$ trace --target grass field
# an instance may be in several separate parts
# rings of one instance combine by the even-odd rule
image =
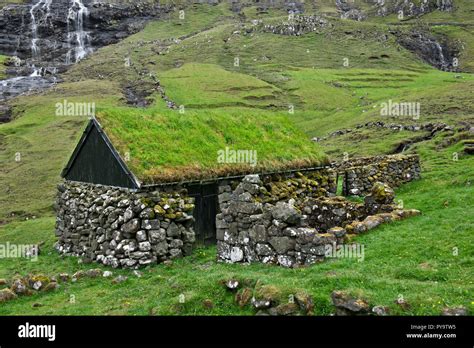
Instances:
[[[241,146],[258,149],[259,155],[271,154],[273,158],[290,159],[294,155],[323,157],[323,151],[337,161],[345,152],[351,156],[375,155],[392,152],[400,142],[425,133],[366,129],[313,144],[308,139],[372,120],[405,124],[444,122],[456,128],[465,123],[474,124],[473,41],[469,1],[459,1],[459,8],[450,13],[435,12],[422,18],[434,32],[465,42],[461,63],[462,74],[435,70],[398,45],[389,32],[395,25],[410,29],[418,20],[397,21],[395,16],[370,18],[365,23],[337,19],[333,1],[323,0],[313,9],[327,13],[332,27],[298,37],[291,37],[255,32],[246,36],[244,28],[250,28],[252,17],[272,21],[285,19],[281,11],[258,12],[255,7],[245,7],[243,24],[224,4],[209,7],[197,5],[186,12],[184,21],[175,14],[167,20],[151,21],[144,30],[116,44],[100,49],[63,75],[64,82],[41,94],[13,99],[14,121],[0,126],[0,243],[45,243],[37,263],[19,259],[0,259],[0,278],[12,278],[15,274],[42,273],[52,276],[62,272],[72,273],[97,266],[80,264],[76,258],[62,258],[54,250],[54,220],[52,206],[60,172],[78,140],[87,121],[84,117],[59,117],[54,115],[55,104],[64,100],[96,103],[98,116],[113,137],[125,140],[117,145],[122,152],[130,151],[132,160],[139,150],[146,160],[134,167],[139,172],[154,171],[147,163],[160,163],[162,174],[175,169],[212,167],[209,154],[239,139]],[[219,282],[225,279],[236,278],[250,284],[274,285],[282,302],[299,290],[314,296],[316,315],[328,315],[334,311],[329,295],[334,289],[345,290],[367,299],[371,304],[389,306],[392,315],[438,315],[444,307],[466,306],[472,314],[474,303],[474,251],[472,244],[474,229],[474,158],[463,154],[463,145],[458,141],[439,147],[450,135],[441,133],[432,139],[412,146],[409,151],[420,153],[423,168],[422,179],[399,188],[396,195],[406,207],[422,210],[421,216],[383,226],[356,238],[365,248],[364,262],[348,259],[330,260],[307,268],[291,269],[256,264],[247,266],[215,263],[215,247],[197,249],[193,256],[164,265],[145,268],[140,279],[127,270],[114,270],[114,274],[128,275],[130,279],[120,284],[112,284],[110,279],[84,279],[62,284],[59,290],[20,298],[0,306],[0,314],[71,315],[77,314],[180,315],[253,315],[251,308],[236,305],[232,296]],[[420,119],[381,116],[380,106],[389,100],[421,103]],[[153,103],[147,109],[127,106],[123,92],[126,85],[145,93]],[[153,87],[158,79],[167,97],[186,110],[184,114],[169,109]],[[204,134],[202,142],[180,139],[185,133]],[[393,302],[402,295],[412,307],[404,310]],[[145,132],[144,127],[152,119],[160,122]],[[143,137],[148,147],[138,147],[137,137]],[[185,294],[185,304],[179,303],[178,296]],[[213,307],[202,305],[206,300],[212,301]],[[132,66],[123,66],[128,56]],[[453,153],[459,154],[459,161],[453,161]],[[17,153],[21,153],[21,161],[15,161]],[[73,294],[77,303],[69,303]]]

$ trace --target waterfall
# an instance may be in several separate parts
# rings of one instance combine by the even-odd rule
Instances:
[[[39,58],[40,53],[40,49],[38,45],[38,21],[44,18],[48,18],[50,14],[50,6],[53,0],[39,0],[31,7],[30,12],[31,22],[30,26],[31,34],[31,41],[30,45],[32,56],[32,60],[34,61]],[[34,71],[31,76],[41,76],[41,69],[37,69],[33,63],[32,67]],[[40,12],[40,17],[37,18],[37,12]]]
[[[66,56],[66,64],[69,64],[77,62],[84,58],[91,50],[89,46],[90,40],[90,36],[88,32],[84,30],[84,23],[89,14],[89,10],[82,2],[82,0],[72,0],[71,6],[69,7],[67,20],[68,20],[67,38],[69,50]]]
[[[435,46],[438,54],[439,59],[441,64],[440,65],[442,69],[443,69],[449,66],[449,64],[447,64],[445,57],[443,53],[443,50],[440,44],[436,41],[434,41]]]

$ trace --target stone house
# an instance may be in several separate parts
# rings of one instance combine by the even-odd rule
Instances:
[[[217,244],[218,259],[227,262],[269,262],[289,266],[320,259],[319,255],[297,256],[298,241],[315,238],[319,241],[342,242],[342,233],[337,229],[351,224],[355,218],[368,218],[368,208],[344,203],[340,198],[333,200],[340,179],[345,193],[367,195],[375,181],[387,182],[393,187],[400,183],[418,178],[420,172],[418,156],[400,156],[369,158],[331,166],[325,158],[302,162],[306,149],[295,148],[295,161],[280,161],[269,170],[265,166],[235,166],[224,174],[203,168],[184,178],[179,169],[171,175],[165,171],[158,172],[165,175],[147,175],[143,173],[156,173],[161,164],[159,156],[150,158],[146,152],[135,151],[132,159],[124,152],[126,139],[121,138],[121,134],[133,133],[133,129],[123,133],[104,128],[94,117],[89,122],[80,140],[62,173],[63,180],[58,186],[56,235],[58,239],[56,248],[60,253],[77,256],[115,267],[135,268],[189,255],[195,245]],[[337,237],[320,236],[318,232],[325,233],[331,228],[336,228]],[[340,218],[340,213],[358,212],[350,219]],[[329,214],[317,212],[316,205],[320,203]],[[132,139],[130,146],[134,146],[141,141]],[[148,171],[141,170],[145,162]],[[316,249],[306,244],[308,250]],[[370,213],[378,213],[379,207]],[[215,129],[220,133],[225,130]]]

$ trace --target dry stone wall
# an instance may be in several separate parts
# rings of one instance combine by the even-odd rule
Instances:
[[[398,187],[402,184],[420,178],[421,170],[420,161],[418,155],[404,155],[399,154],[395,155],[361,158],[342,162],[334,166],[336,170],[343,174],[343,195],[354,195],[363,196],[369,193],[375,182],[383,182],[394,188]]]
[[[231,263],[243,262],[245,263],[258,262],[276,264],[286,267],[292,267],[311,264],[322,260],[326,257],[328,250],[334,250],[346,241],[349,233],[354,235],[374,228],[383,223],[418,214],[416,210],[398,210],[393,204],[394,194],[392,189],[383,183],[376,183],[364,203],[351,202],[341,197],[315,196],[301,200],[293,198],[274,201],[262,202],[259,194],[264,187],[264,183],[258,175],[249,175],[244,178],[233,191],[228,187],[223,189],[219,196],[221,211],[216,217],[217,231],[217,246],[218,260]]]
[[[126,189],[66,181],[58,185],[56,235],[58,239],[56,249],[63,254],[79,256],[86,260],[99,262],[114,267],[135,268],[181,257],[190,254],[195,240],[193,211],[194,207],[194,200],[186,195],[185,191],[166,192],[152,191],[136,192]]]
[[[223,182],[219,188],[219,202],[220,212],[216,218],[218,260],[232,262],[254,262],[275,263],[290,267],[297,263],[305,263],[307,257],[301,253],[297,253],[294,233],[312,233],[311,229],[306,230],[304,218],[295,206],[296,202],[302,202],[307,199],[324,196],[334,193],[337,187],[337,175],[334,170],[322,169],[303,173],[299,172],[288,174],[260,175],[248,175],[242,181]],[[308,257],[308,262],[316,261],[318,255],[313,254]],[[303,228],[295,232],[290,227]]]

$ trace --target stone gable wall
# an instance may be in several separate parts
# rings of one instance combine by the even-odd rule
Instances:
[[[66,181],[58,185],[56,235],[59,238],[55,248],[62,254],[80,256],[85,260],[98,262],[114,267],[135,268],[176,258],[190,254],[196,237],[193,228],[194,220],[193,216],[194,202],[193,198],[187,197],[185,191],[166,192],[150,191],[142,191],[136,192],[126,189]]]

